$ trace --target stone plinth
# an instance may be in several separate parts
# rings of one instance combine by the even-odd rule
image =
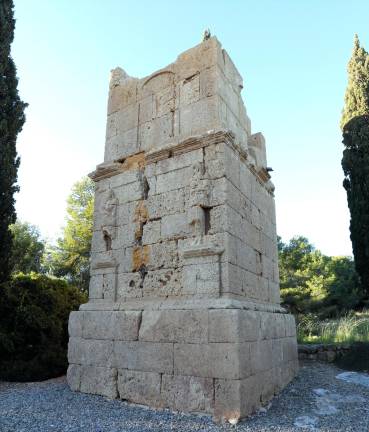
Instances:
[[[214,37],[180,55],[173,64],[143,79],[131,78],[119,67],[113,71],[110,85],[105,153],[105,161],[90,175],[96,183],[96,187],[89,301],[70,316],[69,327],[70,332],[68,382],[73,390],[116,397],[136,403],[185,411],[212,413],[216,419],[236,419],[248,415],[282,389],[297,372],[297,351],[294,319],[280,307],[277,247],[273,187],[266,165],[265,141],[261,133],[251,134],[251,126],[241,97],[242,79],[226,52]]]

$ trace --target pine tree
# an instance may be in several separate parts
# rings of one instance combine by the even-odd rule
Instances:
[[[356,35],[353,53],[348,66],[349,79],[345,97],[345,105],[342,116],[341,123],[343,130],[343,141],[344,147],[342,163],[345,178],[343,184],[346,191],[351,218],[350,223],[350,231],[356,270],[360,278],[363,288],[369,297],[369,55],[361,46]]]
[[[16,143],[17,135],[21,130],[25,120],[24,111],[26,104],[21,101],[19,97],[17,88],[18,82],[16,75],[16,68],[10,54],[10,49],[14,36],[15,21],[13,17],[13,0],[1,0],[0,3],[0,283],[8,279],[11,271],[10,261],[12,249],[12,235],[9,229],[9,225],[15,222],[16,216],[14,205],[14,193],[19,190],[16,184],[17,178],[17,171],[20,163],[16,148]]]
[[[95,185],[88,177],[84,177],[79,181],[74,184],[67,201],[67,223],[63,230],[63,236],[57,240],[57,247],[51,253],[46,267],[49,267],[49,272],[59,277],[64,277],[83,291],[88,291],[89,275],[90,255],[93,227],[94,193]]]

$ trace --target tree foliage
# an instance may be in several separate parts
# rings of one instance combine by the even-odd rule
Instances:
[[[369,297],[369,115],[363,115],[351,119],[345,126],[343,132],[343,141],[345,148],[343,154],[342,165],[345,177],[343,184],[347,194],[347,198],[351,216],[350,225],[350,230],[356,269],[360,277],[364,289]]]
[[[345,178],[343,184],[347,194],[347,198],[351,216],[350,225],[351,238],[356,269],[364,289],[369,297],[369,55],[360,44],[356,35],[352,56],[348,65],[348,84],[345,97],[345,104],[342,116],[341,123],[343,130],[343,141],[344,147],[342,163]]]
[[[45,248],[45,243],[42,239],[38,228],[35,226],[25,222],[16,221],[16,223],[10,226],[10,228],[13,238],[13,244],[11,261],[13,272],[17,273],[20,272],[24,273],[37,272],[42,272],[42,260]]]
[[[305,237],[300,236],[292,238],[286,245],[279,239],[279,262],[281,295],[283,303],[295,314],[301,314],[314,313],[323,318],[338,315],[346,311],[359,306],[363,296],[353,262],[349,257],[329,257],[314,248]]]
[[[90,179],[86,177],[74,185],[71,193],[67,201],[67,221],[63,231],[62,237],[58,239],[56,248],[51,251],[49,261],[50,272],[57,276],[64,277],[84,291],[88,290],[89,272],[89,264],[93,224],[94,192],[94,184]]]
[[[86,300],[84,294],[77,288],[62,280],[33,273],[26,275],[20,274],[16,275],[9,281],[0,285],[0,380],[13,380],[20,381],[41,380],[61,375],[67,370],[68,319],[70,311],[78,309],[79,305]]]
[[[365,49],[361,46],[357,35],[355,35],[354,45],[352,55],[348,64],[348,82],[345,95],[345,101],[341,119],[341,128],[343,129],[347,122],[353,118],[360,115],[369,114],[369,56]]]
[[[14,195],[18,188],[16,184],[17,180],[17,172],[20,160],[17,156],[16,145],[17,135],[21,130],[25,120],[24,110],[27,105],[20,100],[17,89],[18,83],[16,75],[16,68],[10,54],[10,50],[14,35],[15,21],[13,17],[13,0],[2,0],[0,3],[0,240],[0,282],[7,280],[11,272],[11,260],[12,236],[8,226],[16,221],[16,215],[14,205]]]

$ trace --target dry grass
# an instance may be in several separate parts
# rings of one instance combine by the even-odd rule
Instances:
[[[297,336],[299,343],[341,343],[364,342],[369,342],[369,311],[364,311],[360,313],[352,313],[335,320],[320,321],[315,317],[311,315],[308,315],[301,318],[297,326]]]

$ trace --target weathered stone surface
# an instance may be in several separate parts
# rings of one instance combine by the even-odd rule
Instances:
[[[70,364],[67,371],[67,380],[68,384],[73,391],[78,391],[80,390],[81,380],[81,374],[82,366],[80,365],[74,364]]]
[[[238,342],[255,341],[259,339],[260,335],[260,313],[254,311],[234,309],[235,310],[224,310],[222,309],[218,310],[209,310],[209,342]]]
[[[208,312],[201,310],[194,311],[188,310],[164,310],[162,311],[144,311],[142,315],[142,319],[139,336],[139,340],[157,342],[177,342],[200,343],[206,343],[208,339]]]
[[[173,369],[173,343],[168,343],[136,342],[126,342],[116,341],[114,344],[114,358],[113,363],[115,367],[120,368],[142,371],[149,371],[165,373],[172,373]]]
[[[83,320],[84,316],[84,312],[78,311],[72,311],[70,314],[68,324],[68,328],[69,336],[72,337],[82,337]]]
[[[273,364],[273,349],[272,340],[258,340],[260,341],[250,343],[250,361],[251,373],[255,374],[266,371],[272,368]]]
[[[119,273],[118,278],[117,299],[120,300],[134,298],[139,298],[143,296],[142,279],[141,274],[137,272],[131,272],[129,273]]]
[[[89,175],[96,183],[90,274],[89,301],[76,312],[71,313],[69,323],[68,382],[74,390],[121,398],[132,402],[183,411],[210,412],[217,418],[235,421],[250,413],[284,387],[297,372],[296,329],[294,319],[280,307],[278,258],[273,187],[266,166],[265,138],[259,133],[252,133],[251,124],[241,97],[242,79],[231,59],[215,38],[211,38],[179,55],[174,63],[141,79],[129,77],[120,67],[113,70],[110,84],[104,161]]]
[[[181,295],[181,284],[180,273],[179,269],[169,268],[167,269],[163,269],[150,271],[146,276],[143,282],[143,296],[153,298],[161,298],[176,297]]]
[[[115,368],[107,367],[102,367],[91,365],[83,365],[81,371],[81,378],[80,391],[87,393],[98,394],[112,398],[117,398],[117,372]]]
[[[141,318],[141,312],[133,311],[84,311],[83,328],[82,336],[86,339],[104,339],[115,340],[132,341],[138,339],[138,331]]]
[[[118,372],[118,390],[119,398],[131,402],[155,406],[155,407],[162,406],[160,390],[161,384],[161,374],[154,372],[147,372],[119,369]]]
[[[187,265],[183,267],[183,279],[182,277],[183,291],[186,294],[190,294],[195,296],[207,294],[211,297],[219,295],[220,279],[219,262],[214,263],[198,264]]]
[[[215,399],[214,416],[216,420],[221,421],[227,420],[228,421],[236,421],[241,418],[251,414],[260,404],[260,383],[257,376],[254,375],[242,380],[229,380],[219,379],[215,380]]]
[[[213,406],[213,381],[212,379],[190,376],[168,375],[164,374],[162,378],[162,397],[165,405],[174,410],[196,412],[212,412]]]
[[[174,370],[176,374],[191,375],[204,377],[223,378],[235,379],[244,377],[250,374],[249,345],[247,344],[225,343],[211,343],[207,344],[174,344]]]
[[[108,340],[103,340],[76,338],[72,337],[69,339],[68,350],[68,363],[85,365],[108,366],[112,365],[113,355],[113,342]]]

